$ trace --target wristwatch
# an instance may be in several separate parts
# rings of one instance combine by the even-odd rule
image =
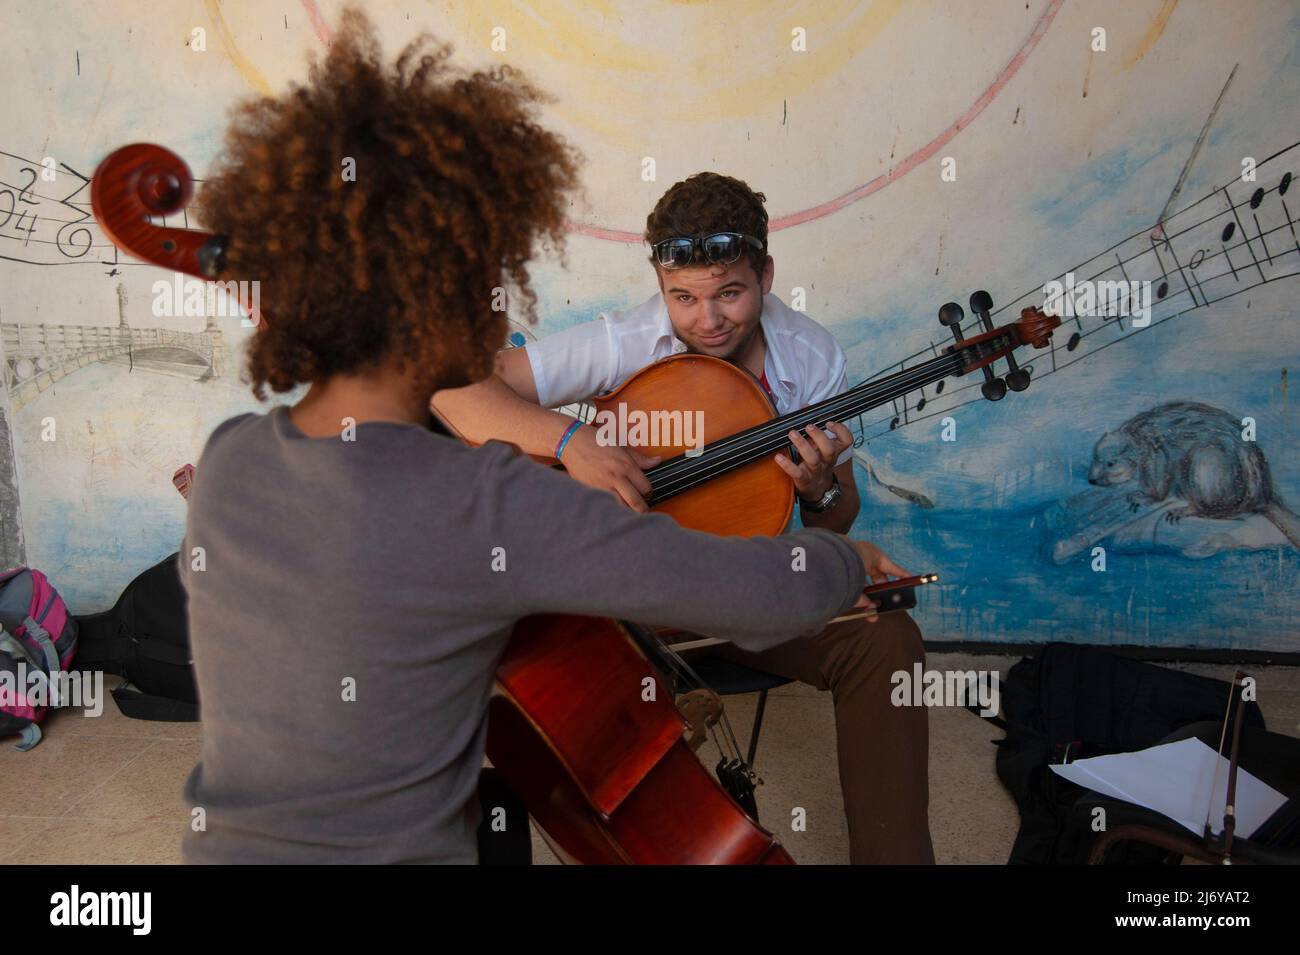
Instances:
[[[837,504],[841,496],[842,491],[837,476],[833,475],[832,485],[817,502],[809,502],[801,498],[800,499],[803,508],[814,513],[821,513],[829,510]]]

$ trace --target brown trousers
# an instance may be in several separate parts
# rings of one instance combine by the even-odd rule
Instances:
[[[894,706],[889,700],[894,688],[890,677],[899,670],[911,674],[914,663],[926,661],[920,631],[907,613],[897,612],[880,616],[874,624],[861,619],[833,625],[813,636],[801,637],[758,654],[728,645],[718,650],[719,655],[759,670],[798,680],[832,694],[836,723],[839,774],[849,831],[851,864],[933,864],[934,856],[928,822],[928,713],[925,707]]]

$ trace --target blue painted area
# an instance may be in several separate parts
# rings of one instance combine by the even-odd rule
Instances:
[[[580,306],[569,303],[552,311],[548,309],[544,322],[540,321],[533,333],[538,337],[597,319],[601,314],[632,308],[640,304],[658,291],[652,275],[647,275],[644,286],[629,290],[629,294],[625,296],[594,299]],[[540,301],[564,302],[562,290],[538,289]]]
[[[1300,510],[1300,422],[1291,383],[1300,364],[1300,329],[1290,305],[1294,282],[1278,282],[1240,299],[1191,313],[1107,349],[996,404],[981,402],[955,410],[956,442],[942,442],[940,419],[930,419],[871,440],[862,451],[885,481],[927,495],[936,506],[926,511],[881,488],[860,465],[856,470],[864,505],[853,534],[875,541],[909,570],[939,572],[944,582],[924,594],[918,618],[930,639],[1032,642],[1054,640],[1295,650],[1300,647],[1300,555],[1264,517],[1137,524],[1099,541],[1106,550],[1106,571],[1093,572],[1091,546],[1058,563],[1052,557],[1070,516],[1068,503],[1093,490],[1086,481],[1096,441],[1141,411],[1172,401],[1203,402],[1239,418],[1252,417],[1277,495],[1294,510]],[[1187,555],[1227,536],[1233,543],[1208,558]],[[1141,530],[1155,534],[1155,542],[1143,544]],[[1130,516],[1119,501],[1123,521]]]
[[[1200,561],[1160,554],[1108,554],[1105,572],[1093,572],[1087,551],[1058,567],[1040,552],[1048,538],[1043,508],[994,510],[950,507],[927,512],[913,507],[905,514],[865,516],[855,527],[855,534],[875,541],[911,571],[941,573],[941,583],[922,590],[916,617],[929,639],[1031,642],[1059,640],[1119,644],[1257,648],[1286,647],[1286,636],[1300,631],[1296,594],[1300,591],[1300,555],[1294,549],[1224,554]]]
[[[95,508],[87,510],[66,501],[50,502],[28,518],[39,530],[39,539],[28,539],[29,563],[46,572],[74,614],[84,614],[107,609],[115,602],[123,588],[139,573],[179,548],[184,532],[184,509],[164,510],[142,499],[120,496],[101,501]]]
[[[1135,144],[1121,146],[1104,153],[1097,154],[1076,169],[1060,187],[1038,199],[1031,207],[1042,219],[1044,225],[1056,229],[1067,229],[1077,227],[1102,204],[1108,209],[1124,207],[1117,197],[1116,192],[1136,183],[1150,164],[1166,159],[1175,160],[1172,177],[1167,177],[1171,187],[1177,178],[1178,170],[1195,141],[1195,133],[1188,137],[1179,137],[1150,144],[1143,148]],[[1144,207],[1155,201],[1155,210],[1144,210],[1150,217],[1159,212],[1162,197],[1147,195]],[[1163,181],[1163,177],[1152,176],[1154,180]]]

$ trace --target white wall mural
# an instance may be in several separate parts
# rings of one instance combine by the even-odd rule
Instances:
[[[513,63],[555,97],[544,118],[585,153],[584,199],[573,215],[567,270],[551,260],[537,265],[543,336],[609,308],[636,305],[656,288],[639,237],[647,212],[670,183],[707,168],[741,177],[768,196],[778,295],[805,305],[846,347],[853,381],[888,374],[932,356],[952,339],[935,317],[946,301],[963,307],[967,335],[978,326],[968,296],[987,288],[999,325],[1044,300],[1044,284],[1058,281],[1067,310],[1051,350],[1024,355],[1032,384],[993,403],[981,397],[981,376],[949,380],[854,421],[863,509],[854,533],[876,540],[908,566],[943,574],[917,612],[930,639],[1105,642],[1300,650],[1299,421],[1288,390],[1300,356],[1296,172],[1300,166],[1300,10],[1289,0],[1047,0],[688,3],[614,0],[406,4],[365,2],[390,53],[423,29],[453,43],[463,64]],[[0,69],[7,107],[0,142],[0,313],[12,468],[1,436],[0,523],[8,549],[49,573],[78,613],[104,608],[134,575],[178,546],[185,510],[169,479],[221,420],[257,406],[238,378],[248,329],[228,316],[155,317],[153,283],[172,276],[120,257],[90,217],[87,177],[104,154],[131,141],[159,142],[184,156],[200,179],[219,147],[227,107],[240,97],[281,91],[329,41],[340,4],[323,0],[198,0],[161,6],[137,0],[97,5],[19,0],[5,4]],[[1108,283],[1139,282],[1136,300]]]

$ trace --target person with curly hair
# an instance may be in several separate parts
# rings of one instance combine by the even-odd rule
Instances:
[[[430,429],[430,397],[490,377],[507,328],[498,293],[508,287],[526,316],[535,311],[527,264],[538,245],[562,246],[566,202],[577,181],[577,156],[534,119],[539,94],[508,68],[466,74],[452,67],[446,50],[419,39],[387,67],[364,16],[350,10],[323,63],[313,65],[308,83],[240,108],[199,202],[204,225],[228,237],[227,274],[260,281],[266,317],[248,344],[248,373],[258,398],[308,384],[301,401],[224,421],[209,437],[197,466],[180,560],[203,724],[202,751],[184,789],[191,816],[181,851],[186,862],[473,862],[497,853],[494,838],[529,849],[528,822],[506,812],[506,832],[482,825],[503,797],[479,789],[494,671],[518,619],[538,613],[578,613],[701,630],[760,651],[865,602],[867,572],[901,572],[877,549],[819,528],[775,538],[723,538],[684,529],[665,515],[641,515],[496,441],[474,448]],[[804,572],[790,572],[794,546],[808,555]]]
[[[783,416],[848,390],[845,354],[830,332],[771,293],[775,263],[768,251],[768,221],[764,196],[736,178],[704,171],[670,187],[648,215],[645,234],[659,290],[640,306],[610,313],[498,356],[496,376],[473,386],[435,395],[435,408],[471,440],[506,439],[533,453],[547,453],[572,419],[550,410],[614,389],[651,362],[684,352],[714,356],[751,372]],[[839,769],[853,863],[933,863],[934,857],[928,822],[928,717],[925,708],[893,705],[894,677],[925,663],[921,633],[912,618],[901,611],[873,620],[846,621],[759,653],[739,643],[718,652],[729,659],[830,691],[834,702]],[[830,422],[823,432],[810,420],[806,438],[794,429],[788,434],[800,462],[778,452],[774,461],[794,482],[803,525],[846,533],[860,509],[853,469],[851,434],[842,422]],[[644,512],[651,485],[642,471],[658,460],[605,441],[597,428],[580,427],[570,436],[562,461],[572,478],[614,494],[632,510]]]

